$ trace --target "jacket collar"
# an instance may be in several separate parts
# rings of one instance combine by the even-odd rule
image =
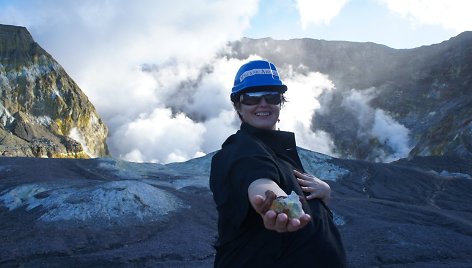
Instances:
[[[256,128],[246,123],[242,123],[240,129],[241,131],[256,137],[272,149],[276,151],[296,150],[296,146],[295,137],[294,133],[290,132],[275,130],[269,130]]]

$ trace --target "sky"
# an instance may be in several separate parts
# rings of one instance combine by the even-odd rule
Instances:
[[[174,0],[170,2],[161,0],[0,0],[0,23],[27,27],[35,40],[59,62],[89,98],[110,130],[108,143],[112,156],[130,161],[166,163],[185,160],[215,151],[228,136],[237,130],[239,124],[228,97],[236,71],[245,61],[215,57],[217,53],[225,49],[227,42],[247,37],[254,38],[270,37],[278,39],[306,38],[379,43],[398,49],[411,48],[442,42],[472,28],[472,18],[466,13],[472,9],[472,1],[462,0],[441,1],[437,0],[245,0]],[[296,132],[298,145],[333,156],[333,143],[328,134],[321,131],[311,132],[310,125],[314,110],[322,108],[317,99],[321,92],[335,88],[327,76],[319,73],[299,74],[280,69],[282,78],[292,91],[288,91],[292,101],[284,107],[279,128]],[[380,117],[382,124],[393,119],[380,111],[370,110],[373,120]],[[399,126],[381,137],[386,137],[400,130],[406,141],[409,133]],[[405,144],[398,146],[405,152]],[[307,103],[307,93],[312,101]]]

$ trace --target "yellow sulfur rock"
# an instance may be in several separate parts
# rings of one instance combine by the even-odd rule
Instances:
[[[272,203],[270,209],[273,210],[278,213],[285,213],[290,218],[288,219],[300,218],[304,213],[301,202],[300,203],[299,197],[293,190],[290,195],[286,196],[280,196],[275,199]]]

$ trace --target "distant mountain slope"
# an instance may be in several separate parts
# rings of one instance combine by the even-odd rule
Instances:
[[[383,139],[370,133],[376,120],[375,116],[382,116],[390,118],[408,129],[409,136],[408,147],[410,156],[423,155],[456,155],[464,157],[472,157],[472,32],[465,32],[457,36],[439,44],[411,49],[395,49],[372,43],[362,43],[339,41],[327,41],[310,39],[274,40],[269,38],[259,39],[244,39],[231,43],[232,50],[224,56],[244,59],[253,54],[269,59],[286,71],[290,69],[298,73],[319,72],[328,75],[335,85],[335,90],[324,93],[321,98],[321,109],[314,115],[312,128],[324,130],[331,135],[337,148],[337,152],[341,157],[371,160],[376,160],[383,155],[393,155],[396,149],[391,140]],[[371,109],[366,118],[359,118],[358,112],[346,104],[354,95],[364,99]]]
[[[78,157],[101,156],[108,154],[106,139],[108,131],[92,104],[76,84],[56,61],[34,41],[26,28],[0,24],[0,155],[7,156],[64,157]]]

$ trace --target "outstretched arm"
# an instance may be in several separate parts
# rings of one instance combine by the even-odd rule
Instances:
[[[277,214],[274,210],[268,210],[267,201],[264,193],[268,190],[274,192],[278,196],[288,196],[273,180],[262,178],[251,183],[248,189],[248,197],[251,204],[255,211],[260,214],[263,219],[265,227],[270,230],[273,230],[279,232],[291,232],[296,231],[305,226],[312,218],[307,214],[303,214],[299,219],[289,219],[285,213],[281,213]]]

